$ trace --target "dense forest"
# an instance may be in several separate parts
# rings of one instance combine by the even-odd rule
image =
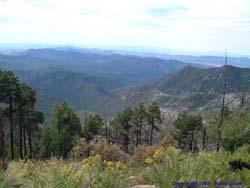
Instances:
[[[242,92],[241,108],[237,111],[231,109],[223,103],[222,108],[212,112],[192,112],[184,111],[178,114],[170,127],[165,124],[161,109],[158,103],[154,101],[149,104],[140,103],[131,107],[125,107],[113,117],[96,113],[85,113],[82,122],[75,112],[66,102],[54,104],[50,118],[45,123],[43,113],[35,110],[36,100],[36,91],[26,84],[21,82],[11,71],[0,71],[0,168],[0,187],[108,187],[115,188],[142,185],[149,187],[169,187],[175,182],[189,182],[193,181],[200,182],[205,181],[212,185],[216,182],[222,181],[242,183],[243,187],[248,187],[249,179],[249,174],[245,168],[241,171],[232,171],[228,168],[236,169],[244,167],[244,161],[250,162],[249,154],[250,150],[249,112],[244,100],[245,96]]]

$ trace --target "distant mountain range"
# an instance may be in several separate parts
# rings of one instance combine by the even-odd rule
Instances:
[[[29,49],[34,45],[39,51],[42,49],[53,49],[61,51],[71,51],[89,54],[110,55],[116,55],[114,54],[129,56],[149,57],[169,60],[170,59],[181,61],[185,63],[200,64],[204,66],[214,66],[218,67],[224,65],[225,59],[223,53],[219,52],[195,53],[181,51],[168,49],[157,48],[133,47],[135,48],[129,47],[111,47],[107,50],[100,48],[86,48],[70,46],[65,46],[49,45],[33,44],[27,45],[29,44],[5,45],[0,45],[0,52],[11,55],[12,54],[19,54],[27,51],[23,49]],[[229,51],[228,64],[235,66],[242,67],[246,67],[244,68],[250,67],[250,54],[241,55],[233,54]]]
[[[203,56],[187,55],[178,55],[160,53],[140,52],[122,52],[125,54],[135,55],[139,56],[148,57],[154,57],[162,59],[173,59],[181,61],[185,63],[190,63],[203,65],[213,67],[219,67],[224,65],[225,63],[225,58],[224,56],[210,55]],[[242,57],[233,57],[229,56],[228,59],[228,64],[230,65],[247,68],[250,68],[250,58],[246,56]]]
[[[158,58],[140,57],[129,55],[122,55],[109,53],[101,54],[95,51],[84,51],[77,49],[47,49],[32,49],[12,55],[0,55],[0,69],[11,70],[15,72],[23,82],[30,84],[33,88],[37,90],[38,98],[38,108],[41,109],[48,115],[52,106],[56,102],[66,101],[76,110],[80,109],[84,107],[91,111],[103,110],[103,105],[119,97],[119,93],[125,88],[140,84],[157,80],[164,76],[179,70],[188,65],[179,61],[171,60],[163,60]]]
[[[158,101],[163,108],[168,109],[184,109],[193,110],[216,107],[219,104],[223,86],[224,72],[224,67],[214,68],[208,68],[207,63],[201,62],[202,65],[197,64],[198,60],[188,64],[178,60],[172,60],[162,59],[155,57],[145,57],[140,54],[127,54],[122,51],[118,52],[94,49],[78,49],[77,48],[54,48],[32,49],[8,55],[0,54],[0,69],[13,71],[20,77],[21,81],[28,83],[37,91],[38,101],[37,108],[45,113],[47,118],[54,103],[60,103],[65,101],[71,105],[76,111],[83,109],[94,112],[106,113],[111,116],[127,106],[133,106],[141,102],[149,103],[154,100]],[[231,66],[227,66],[228,78],[228,93],[250,92],[250,69]],[[207,61],[210,65],[214,65],[224,61],[223,57],[207,57]],[[247,63],[249,59],[234,58],[244,65]],[[232,61],[229,57],[228,62]]]

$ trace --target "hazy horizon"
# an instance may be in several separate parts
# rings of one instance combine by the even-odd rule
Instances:
[[[165,1],[161,0],[130,0],[126,1],[112,0],[101,1],[97,0],[75,0],[73,3],[69,1],[49,0],[0,0],[0,27],[1,31],[0,42],[2,45],[31,44],[63,46],[67,45],[71,46],[88,48],[136,50],[142,50],[162,53],[163,52],[176,54],[205,55],[223,55],[225,48],[234,56],[249,56],[250,44],[250,39],[249,35],[250,27],[250,2],[246,0],[232,1],[221,0],[221,1],[176,0]]]

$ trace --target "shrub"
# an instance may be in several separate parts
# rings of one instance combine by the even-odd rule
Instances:
[[[176,140],[175,140],[171,134],[167,133],[160,142],[160,146],[166,148],[170,146],[174,147],[178,147],[176,146],[178,145]]]
[[[74,158],[78,158],[87,157],[88,153],[88,145],[84,138],[80,138],[82,139],[79,139],[74,147],[72,148],[70,156]]]
[[[140,145],[135,148],[133,159],[137,162],[137,163],[142,164],[144,163],[146,158],[151,157],[152,157],[154,153],[157,149],[157,147],[155,146],[148,146],[144,145]]]
[[[108,144],[106,140],[101,138],[95,138],[97,139],[93,139],[88,145],[87,142],[86,143],[85,139],[80,139],[76,145],[74,147],[71,152],[71,156],[79,158],[90,156],[101,155],[103,160],[112,161],[125,161],[127,158],[127,154],[123,151],[121,149],[119,145],[115,144]]]
[[[245,144],[250,144],[249,138],[250,134],[250,127],[249,120],[250,118],[247,116],[232,116],[225,121],[223,125],[222,138],[222,144],[225,149],[229,151],[234,151]]]
[[[101,155],[103,160],[114,161],[125,161],[127,158],[127,154],[116,144],[109,144],[101,142],[98,142],[98,143],[91,145],[91,148],[90,155],[94,155],[98,154]]]

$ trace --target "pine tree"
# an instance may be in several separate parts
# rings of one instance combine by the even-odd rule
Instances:
[[[6,161],[6,150],[5,143],[4,132],[3,119],[3,115],[1,107],[0,110],[0,169],[4,169],[6,168],[6,164],[5,159]]]
[[[11,154],[11,158],[13,161],[15,156],[14,149],[14,131],[13,112],[14,112],[13,108],[13,104],[16,99],[17,95],[16,91],[17,91],[18,86],[19,82],[18,78],[10,71],[3,71],[5,72],[0,72],[0,101],[9,105],[9,112],[10,130],[10,138]]]
[[[157,122],[158,124],[162,123],[162,121],[161,112],[159,107],[157,103],[155,102],[153,102],[148,108],[148,112],[147,114],[148,118],[148,122],[151,127],[150,136],[150,145],[154,144],[153,143],[153,134],[154,130],[158,131],[160,129],[157,126]]]
[[[142,144],[142,135],[143,121],[146,119],[147,115],[146,108],[144,104],[145,103],[140,103],[139,106],[138,106],[134,108],[133,118],[133,122],[135,126],[136,140],[136,147],[138,144]]]

